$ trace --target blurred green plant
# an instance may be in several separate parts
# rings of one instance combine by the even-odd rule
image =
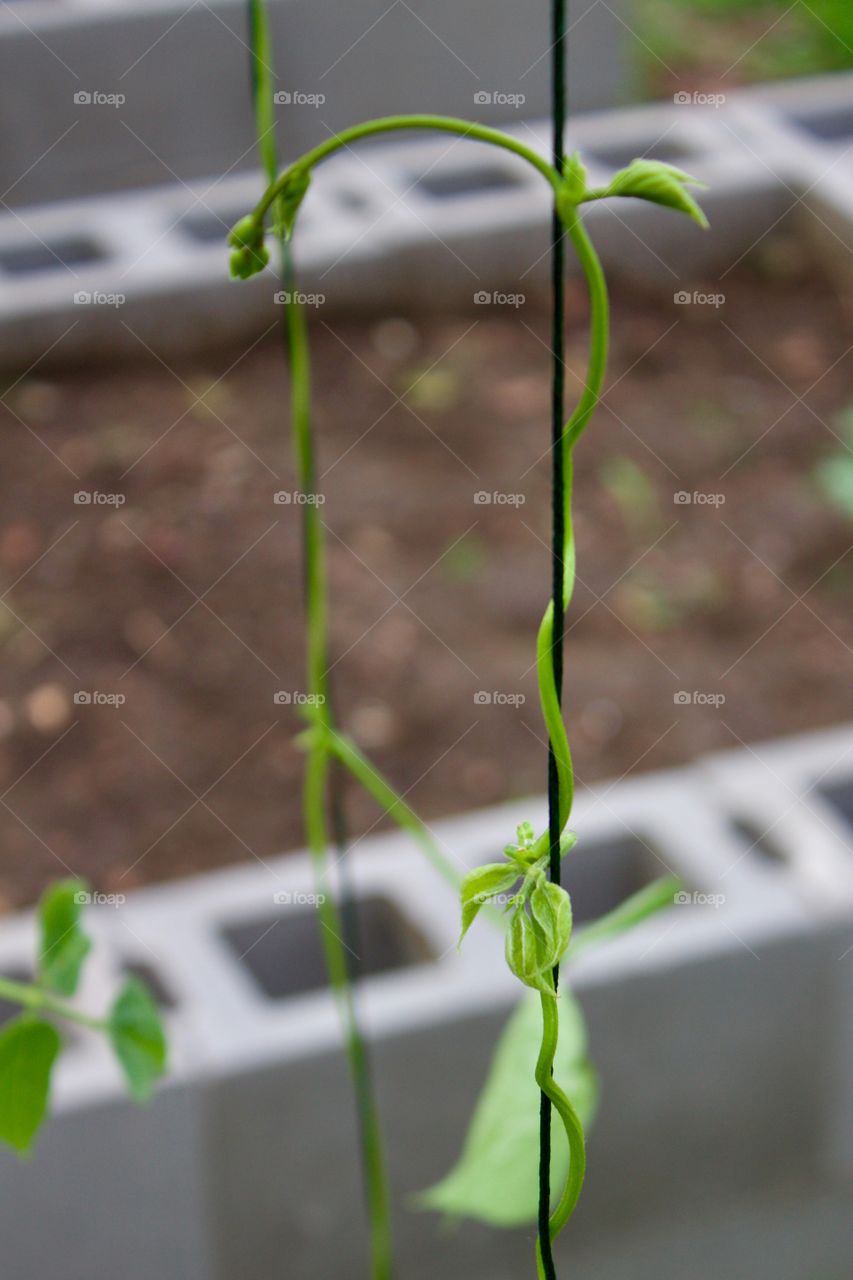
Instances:
[[[91,897],[84,882],[72,879],[57,882],[44,893],[38,907],[38,950],[35,982],[20,982],[0,977],[0,998],[23,1009],[0,1029],[0,1139],[21,1155],[29,1153],[48,1112],[53,1067],[64,1045],[57,1024],[74,1024],[107,1037],[123,1073],[129,1093],[139,1103],[148,1099],[158,1078],[166,1071],[167,1043],[157,1004],[145,984],[135,977],[126,980],[105,1017],[92,1016],[68,1002],[75,996],[92,943],[81,924],[82,907]]]
[[[632,24],[640,37],[637,47],[645,85],[652,94],[660,93],[662,82],[669,88],[688,87],[691,77],[703,87],[702,80],[710,81],[714,76],[731,77],[731,84],[853,68],[853,5],[847,0],[799,0],[783,8],[774,0],[637,0]]]
[[[821,459],[814,468],[813,477],[820,493],[836,510],[853,521],[853,404],[837,417],[834,424],[842,447]]]

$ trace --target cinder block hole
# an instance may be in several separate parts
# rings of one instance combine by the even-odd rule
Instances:
[[[39,271],[56,270],[101,260],[106,256],[97,243],[86,237],[72,237],[43,243],[35,239],[28,240],[17,245],[0,248],[0,270],[11,275],[20,275]]]
[[[356,211],[361,211],[367,207],[369,203],[366,196],[362,192],[343,187],[334,189],[334,197],[338,205],[346,209]]]
[[[833,107],[828,110],[791,115],[791,119],[800,128],[823,141],[841,141],[853,135],[853,106]]]
[[[177,229],[193,241],[204,244],[219,242],[224,246],[231,228],[249,211],[245,205],[238,209],[234,209],[220,213],[209,211],[184,215],[177,224]],[[306,217],[301,213],[298,225],[300,229],[306,224]]]
[[[586,840],[582,836],[563,861],[562,882],[571,894],[574,922],[587,922],[614,909],[628,896],[636,892],[655,879],[668,873],[668,867],[655,855],[653,843],[644,837],[626,833]]]
[[[0,1025],[5,1025],[8,1021],[22,1012],[21,1006],[11,1001],[4,999],[0,999]],[[3,970],[2,977],[10,981],[21,983],[30,983],[33,979],[33,973],[23,968],[11,968]]]
[[[731,820],[731,828],[746,852],[755,856],[764,862],[780,867],[787,866],[787,860],[784,853],[772,835],[749,818],[736,817]]]
[[[518,188],[522,184],[516,176],[504,169],[496,166],[482,166],[466,170],[437,170],[412,179],[417,190],[439,199],[451,199],[480,194],[488,192]]]
[[[194,212],[183,216],[177,224],[177,228],[192,240],[202,243],[211,243],[218,240],[224,245],[231,229],[249,210],[245,206],[220,213],[207,210]]]
[[[819,789],[819,793],[844,819],[853,828],[853,777],[826,785],[822,785]]]
[[[122,966],[123,972],[129,976],[139,978],[147,985],[158,1005],[164,1009],[172,1009],[176,1007],[177,1002],[174,995],[157,970],[152,966],[143,961],[135,960],[126,960]]]
[[[325,988],[328,982],[317,911],[288,905],[278,912],[224,928],[221,934],[241,964],[245,966],[263,993],[271,999],[281,999]],[[393,901],[383,897],[374,896],[358,900],[356,934],[351,945],[359,960],[352,962],[360,975],[367,976],[397,970],[426,962],[434,958],[425,938]]]
[[[637,158],[649,159],[679,165],[696,158],[696,152],[684,144],[668,139],[662,139],[649,146],[645,145],[645,139],[638,139],[636,143],[622,143],[591,148],[588,152],[588,156],[607,168],[619,169],[625,167]]]

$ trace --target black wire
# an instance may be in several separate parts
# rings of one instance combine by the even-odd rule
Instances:
[[[552,601],[553,605],[552,668],[558,702],[562,701],[564,621],[564,589],[565,483],[562,442],[565,396],[563,355],[564,345],[565,266],[564,233],[556,208],[552,214],[551,243],[552,332],[551,339],[552,363]],[[567,0],[551,0],[551,23],[552,160],[556,171],[562,175],[565,149],[565,125],[567,110],[566,61]],[[540,1142],[538,1226],[541,1256],[546,1280],[557,1280],[550,1239],[550,1181],[552,1104],[543,1092],[540,1097]],[[559,779],[553,745],[548,746],[549,868],[552,882],[560,884]],[[559,966],[554,969],[555,989],[559,981]]]

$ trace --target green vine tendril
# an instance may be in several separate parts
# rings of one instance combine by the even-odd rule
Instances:
[[[616,196],[638,197],[683,212],[705,227],[705,217],[686,187],[697,181],[671,165],[639,158],[617,173],[606,187],[589,188],[579,155],[566,156],[562,173],[534,150],[505,132],[456,118],[421,114],[386,117],[355,125],[324,141],[284,169],[269,185],[253,212],[238,222],[230,234],[232,275],[247,279],[268,265],[264,223],[271,214],[276,236],[285,244],[291,235],[314,168],[336,152],[368,137],[404,130],[440,131],[496,146],[526,161],[550,184],[556,212],[572,244],[586,280],[590,302],[590,342],[584,390],[561,435],[564,488],[563,608],[570,606],[575,577],[575,544],[572,520],[573,453],[601,397],[607,361],[609,326],[607,289],[601,264],[579,215],[581,204]],[[581,1192],[585,1170],[584,1134],[574,1106],[553,1077],[559,1022],[553,972],[569,946],[572,926],[570,894],[547,878],[550,850],[549,830],[536,836],[530,824],[521,824],[516,844],[506,846],[505,861],[478,868],[461,880],[462,937],[484,905],[522,883],[506,900],[506,911],[512,913],[506,939],[507,963],[521,982],[541,992],[542,1039],[534,1076],[559,1116],[569,1145],[570,1163],[566,1180],[550,1218],[550,1239],[554,1240],[571,1216]],[[325,862],[327,839],[324,806],[329,757],[339,760],[402,827],[412,831],[443,875],[456,880],[453,869],[412,811],[348,740],[337,732],[327,698],[327,591],[323,526],[317,511],[311,422],[307,332],[302,318],[289,329],[294,435],[300,483],[304,492],[308,662],[310,705],[305,710],[311,726],[300,738],[307,751],[304,807],[307,833],[323,894],[326,890]],[[539,697],[558,776],[560,857],[570,852],[577,838],[568,829],[574,797],[574,771],[553,668],[555,621],[552,600],[540,623],[536,648]],[[357,1052],[347,995],[346,962],[330,937],[339,926],[329,897],[320,918],[332,983],[342,1002],[350,1056]],[[541,1240],[537,1242],[537,1274],[544,1280]],[[290,313],[300,317],[298,304],[289,304]]]

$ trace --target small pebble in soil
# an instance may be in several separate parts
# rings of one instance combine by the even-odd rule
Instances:
[[[377,749],[392,745],[398,736],[399,726],[397,718],[388,707],[380,703],[370,703],[357,708],[350,716],[351,731],[359,744],[366,748]]]
[[[30,693],[25,700],[25,709],[27,718],[34,729],[43,734],[55,734],[64,728],[71,718],[72,704],[69,694],[60,684],[50,683],[39,686]]]
[[[370,328],[370,339],[374,348],[381,356],[394,361],[407,359],[416,352],[420,344],[420,336],[415,325],[408,320],[400,317],[393,317],[381,321]]]
[[[602,746],[612,741],[618,734],[624,724],[624,716],[619,706],[609,698],[593,699],[583,707],[579,717],[579,727],[584,737],[593,745]]]
[[[17,521],[6,526],[0,534],[0,560],[5,567],[15,570],[29,565],[37,558],[40,548],[40,539],[35,526],[26,521]]]

